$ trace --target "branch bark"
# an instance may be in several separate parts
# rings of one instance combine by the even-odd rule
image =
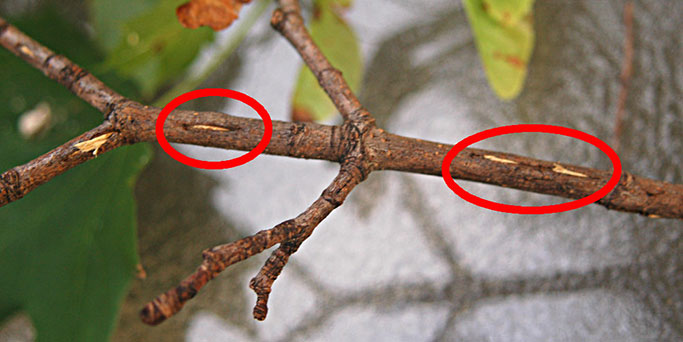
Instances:
[[[373,171],[390,170],[441,176],[441,162],[452,145],[394,135],[376,127],[373,116],[364,109],[345,81],[340,72],[331,65],[312,40],[303,23],[298,0],[279,0],[280,7],[272,14],[271,23],[297,50],[345,119],[341,126],[273,121],[273,138],[264,153],[299,158],[327,160],[340,163],[340,172],[317,200],[297,217],[283,222],[272,228],[234,242],[204,251],[204,260],[200,267],[177,287],[158,297],[141,311],[142,320],[150,324],[157,324],[174,314],[210,280],[227,267],[279,244],[250,285],[258,297],[254,312],[255,319],[264,319],[267,312],[267,300],[273,283],[291,256],[324,218],[344,201],[348,194]],[[65,57],[54,53],[0,18],[0,44],[70,90],[104,114],[104,123],[25,164],[15,167],[0,175],[0,207],[17,200],[47,181],[75,166],[120,146],[155,140],[155,123],[160,110],[126,99]],[[539,160],[510,154],[469,148],[458,154],[451,164],[450,173],[455,179],[462,179],[573,199],[587,196],[602,187],[610,177],[610,172],[583,167]],[[250,150],[258,144],[263,134],[263,126],[260,120],[237,117],[221,113],[176,110],[170,114],[163,128],[168,141],[239,150]],[[640,177],[625,172],[616,188],[598,203],[609,209],[638,213],[652,217],[683,218],[683,186]]]
[[[214,247],[203,252],[204,261],[197,271],[182,281],[180,285],[159,296],[143,308],[141,315],[144,322],[150,324],[158,324],[179,311],[187,301],[194,297],[203,286],[230,265],[240,262],[277,244],[281,244],[251,283],[258,296],[257,304],[254,310],[254,316],[258,319],[264,319],[267,311],[267,299],[272,283],[281,271],[290,255],[295,252],[301,242],[311,235],[316,226],[336,208],[341,205],[352,189],[364,179],[363,175],[359,174],[357,169],[349,164],[342,164],[339,174],[316,201],[311,204],[307,209],[295,218],[281,223],[270,229],[263,230],[253,235],[225,245]]]

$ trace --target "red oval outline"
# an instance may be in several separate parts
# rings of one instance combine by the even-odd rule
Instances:
[[[265,108],[257,101],[244,93],[228,89],[218,88],[207,88],[190,91],[175,98],[163,107],[157,119],[155,128],[157,140],[164,151],[174,159],[186,165],[203,169],[226,169],[242,165],[254,159],[265,150],[271,139],[272,135],[272,122],[269,114]],[[188,101],[199,98],[213,96],[225,97],[237,100],[246,104],[256,111],[262,119],[264,123],[264,134],[261,140],[254,149],[243,155],[232,159],[221,161],[205,161],[189,157],[181,153],[172,147],[164,135],[163,128],[164,123],[170,113],[180,105]]]
[[[498,127],[486,130],[467,137],[456,144],[446,155],[442,163],[442,177],[449,188],[457,195],[468,202],[487,209],[501,212],[517,214],[548,214],[573,210],[593,203],[605,196],[618,184],[622,173],[622,167],[620,159],[615,151],[605,142],[587,133],[577,130],[560,126],[537,124],[519,124]],[[450,165],[458,153],[474,143],[496,136],[523,132],[536,132],[562,135],[578,139],[591,144],[599,149],[608,156],[613,165],[613,174],[607,183],[596,192],[583,198],[565,203],[540,206],[521,206],[504,204],[486,200],[471,194],[458,185],[450,174]]]

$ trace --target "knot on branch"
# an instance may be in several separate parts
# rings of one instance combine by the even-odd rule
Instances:
[[[152,121],[156,119],[152,114],[152,108],[124,98],[120,98],[107,103],[105,114],[105,121],[112,123],[112,130],[120,134],[121,138],[124,143],[133,143],[150,139],[145,134],[155,134],[153,128],[155,124],[148,122],[145,123],[145,127],[150,127],[153,129],[143,130],[140,124],[145,121]],[[156,115],[159,115],[157,110]]]
[[[21,178],[19,172],[13,168],[7,171],[0,175],[0,195],[3,197],[0,201],[5,203],[9,203],[20,199],[24,196],[24,192],[22,191]]]
[[[606,196],[597,202],[608,209],[632,211],[652,218],[665,217],[679,218],[683,217],[683,186],[678,184],[666,185],[664,183],[634,176],[633,174],[624,171],[617,186]]]
[[[345,122],[343,125],[339,126],[340,130],[340,140],[338,146],[338,153],[341,157],[341,161],[346,160],[353,152],[359,153],[361,144],[362,136],[361,128],[356,124],[352,122]]]
[[[289,20],[293,19],[302,20],[298,11],[293,9],[294,10],[284,10],[278,7],[272,14],[270,23],[272,27],[276,30],[281,32],[283,30],[284,26]]]
[[[365,180],[372,170],[371,163],[372,158],[371,155],[372,151],[366,147],[365,141],[373,136],[374,120],[364,120],[362,121],[347,121],[341,127],[341,142],[339,145],[339,154],[341,157],[342,169],[351,167],[357,170],[360,174],[358,175],[360,180]],[[361,108],[353,113],[367,111],[363,108]]]
[[[341,206],[343,203],[343,199],[340,199],[340,197],[341,189],[339,188],[332,189],[328,188],[326,188],[321,195],[321,198],[332,205],[335,208]]]
[[[623,171],[618,184],[604,197],[597,201],[608,209],[615,207],[614,202],[615,198],[620,196],[621,192],[626,189],[632,186],[633,181],[633,177],[630,173]]]

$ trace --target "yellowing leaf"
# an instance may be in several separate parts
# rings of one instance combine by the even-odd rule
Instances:
[[[314,16],[309,26],[310,33],[313,39],[330,61],[333,66],[341,71],[352,90],[356,91],[361,84],[363,67],[362,58],[357,39],[354,33],[342,17],[340,12],[343,7],[348,7],[352,1],[346,0],[319,0],[315,2]],[[319,85],[317,80],[307,67],[303,66],[298,77],[292,103],[292,120],[300,121],[324,120],[337,111],[334,105]]]
[[[532,14],[533,0],[464,0],[465,8],[474,34],[476,45],[482,59],[488,80],[496,94],[503,99],[512,99],[520,93],[526,76],[528,63],[533,49],[534,35],[532,20]]]

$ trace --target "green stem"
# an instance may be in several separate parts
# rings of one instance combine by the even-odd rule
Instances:
[[[236,49],[244,39],[249,31],[266,10],[271,0],[260,0],[255,3],[256,8],[248,13],[248,15],[239,21],[234,33],[230,38],[229,42],[223,46],[221,50],[215,53],[198,74],[189,74],[181,81],[154,101],[154,106],[164,106],[179,95],[195,89],[211,75]]]

